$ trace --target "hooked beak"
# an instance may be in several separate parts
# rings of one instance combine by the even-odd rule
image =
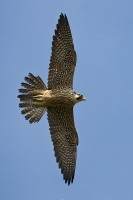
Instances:
[[[83,97],[83,101],[86,101],[86,99],[87,98]]]

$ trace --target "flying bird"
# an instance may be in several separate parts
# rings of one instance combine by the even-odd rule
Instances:
[[[53,37],[52,46],[52,51],[50,59],[48,78],[48,82],[47,87],[39,76],[34,76],[31,72],[25,78],[25,82],[21,83],[22,88],[18,90],[21,93],[17,96],[20,100],[19,107],[22,108],[21,113],[25,115],[26,121],[27,119],[31,123],[39,122],[46,110],[47,111],[47,115],[51,137],[54,147],[55,157],[62,174],[63,174],[63,178],[68,185],[73,182],[75,173],[77,153],[78,139],[78,135],[75,126],[74,121],[73,108],[75,104],[81,101],[85,100],[84,96],[78,93],[73,90],[73,80],[77,57],[74,47],[71,31],[67,17],[67,16],[61,13],[56,26],[55,33]]]

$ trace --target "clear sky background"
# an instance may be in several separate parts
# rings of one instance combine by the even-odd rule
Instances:
[[[0,78],[0,109],[1,113],[0,138],[0,200],[79,200],[83,199],[90,200],[133,200],[133,0],[69,0],[65,1],[61,0],[25,0],[21,1],[17,0],[4,0],[0,2],[0,67],[1,71]],[[64,182],[55,160],[52,143],[50,137],[46,114],[39,123],[30,125],[19,112],[22,111],[18,108],[19,100],[17,97],[20,84],[28,73],[39,74],[46,84],[47,82],[48,68],[51,51],[51,46],[52,38],[57,21],[61,12],[66,13],[71,27],[74,43],[78,58],[74,81],[74,85],[75,91],[85,95],[87,101],[76,105],[74,110],[75,122],[79,136],[78,154],[76,171],[74,183],[68,187]]]

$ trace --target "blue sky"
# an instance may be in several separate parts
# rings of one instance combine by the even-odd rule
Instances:
[[[133,200],[133,1],[129,0],[83,0],[74,1],[50,0],[25,0],[21,1],[17,0],[6,0],[0,2],[0,22],[1,26],[0,37],[0,62],[1,70],[0,87],[1,95],[0,100],[1,104],[0,149],[0,199],[4,200],[74,200],[88,199],[93,200]],[[31,72],[36,75],[39,74],[46,84],[47,79],[49,60],[51,52],[51,43],[56,23],[61,12],[66,13],[71,27],[74,43],[78,58],[74,81],[74,87],[76,91],[84,94],[87,100],[75,106],[74,112],[75,118],[75,122],[79,136],[79,140],[77,165],[74,183],[69,186],[65,185],[59,170],[55,161],[52,143],[50,137],[46,114],[38,124],[30,125],[20,113],[18,106],[19,100],[17,99],[19,84],[24,80],[24,76]]]

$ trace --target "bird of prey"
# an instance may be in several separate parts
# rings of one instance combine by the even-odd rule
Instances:
[[[62,174],[63,174],[63,178],[68,185],[73,182],[75,173],[77,152],[78,139],[78,135],[75,126],[74,121],[73,108],[75,104],[85,99],[83,95],[76,93],[73,89],[73,79],[76,63],[76,53],[74,47],[71,31],[67,17],[67,16],[61,13],[60,17],[59,17],[52,43],[52,51],[50,59],[48,78],[48,82],[47,87],[39,76],[34,76],[31,72],[25,78],[25,82],[21,83],[22,88],[18,90],[21,93],[17,96],[20,100],[19,107],[23,109],[21,112],[30,123],[37,122],[42,118],[43,114],[47,111],[47,115],[51,137],[54,147],[55,157]]]

